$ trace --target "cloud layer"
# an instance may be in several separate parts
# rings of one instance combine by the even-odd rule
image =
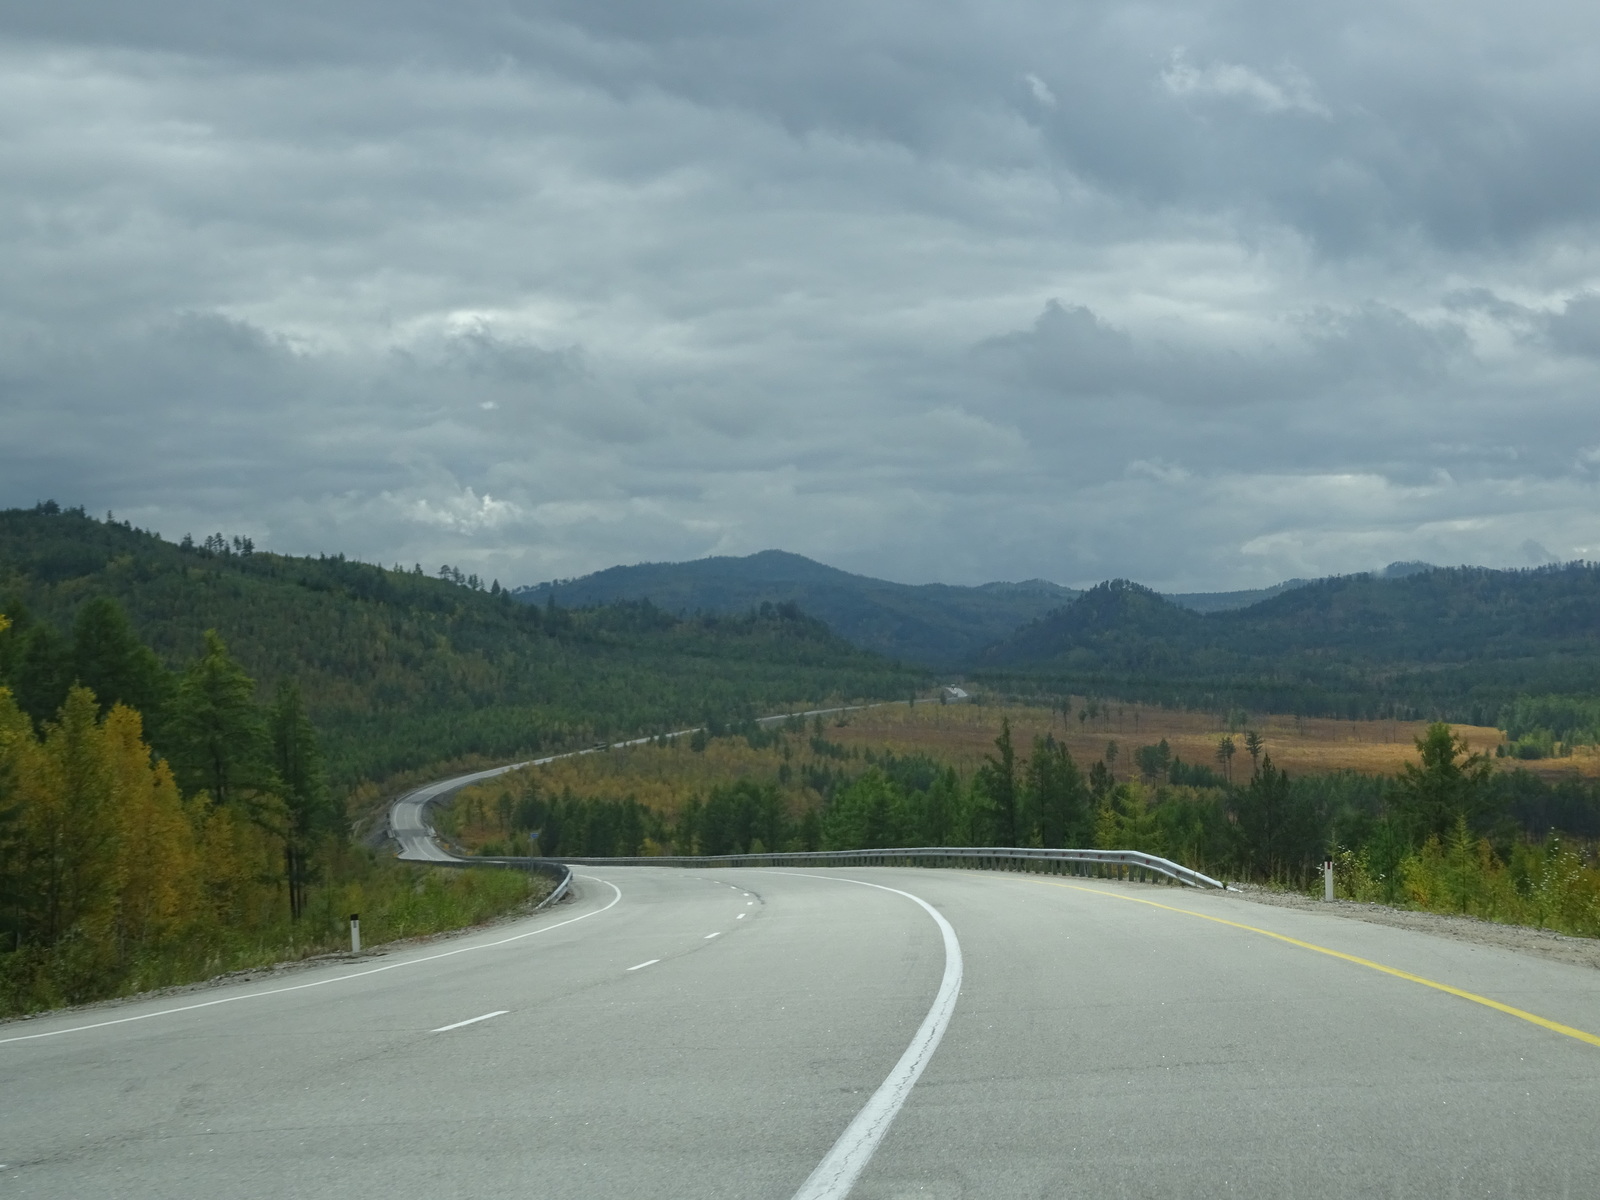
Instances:
[[[1047,4],[478,3],[343,0],[259,6],[69,0],[0,17],[0,503],[79,502],[176,535],[224,528],[276,549],[460,567],[516,584],[624,563],[786,547],[844,567],[907,581],[1128,576],[1174,590],[1247,586],[1416,558],[1512,565],[1600,555],[1600,70],[1600,14],[1585,5],[1357,4],[1307,13],[1265,3]]]

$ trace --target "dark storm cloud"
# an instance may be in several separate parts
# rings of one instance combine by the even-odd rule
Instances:
[[[1232,586],[1418,558],[1519,563],[1598,555],[1600,324],[1600,83],[1589,57],[1600,19],[1590,6],[1033,3],[550,3],[291,0],[273,6],[68,0],[0,15],[0,306],[1,501],[79,501],[175,533],[223,526],[283,548],[459,564],[515,583],[631,561],[783,547],[901,579],[1132,575],[1169,587]]]

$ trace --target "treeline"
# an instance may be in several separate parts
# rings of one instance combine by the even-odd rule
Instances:
[[[329,779],[338,787],[467,757],[508,758],[674,727],[710,711],[731,719],[799,700],[900,696],[920,684],[921,676],[849,645],[791,606],[770,605],[741,615],[678,617],[643,602],[579,609],[521,604],[502,588],[452,566],[430,575],[418,564],[383,567],[335,556],[295,557],[265,552],[245,538],[216,535],[174,543],[108,516],[102,520],[48,503],[0,512],[0,607],[24,627],[12,649],[31,660],[26,673],[38,690],[18,698],[32,715],[55,712],[72,677],[84,677],[71,645],[83,606],[98,596],[116,600],[159,663],[171,669],[203,652],[205,629],[219,630],[240,662],[270,692],[283,679],[295,680],[324,743]],[[159,742],[165,731],[152,719],[149,733]]]
[[[528,894],[528,879],[517,876],[418,879],[347,844],[343,806],[328,786],[317,736],[293,681],[281,680],[270,705],[257,704],[256,685],[213,632],[206,635],[201,655],[172,675],[133,634],[117,605],[102,596],[82,606],[71,639],[58,641],[0,615],[0,924],[0,1014],[27,1011],[170,984],[339,946],[347,913],[365,911],[370,939],[379,940],[475,920]]]
[[[1520,696],[1502,711],[1499,723],[1507,732],[1510,742],[1505,753],[1520,759],[1534,759],[1569,755],[1574,746],[1600,744],[1600,700],[1591,696]]]
[[[1145,850],[1219,877],[1306,888],[1319,878],[1323,860],[1336,859],[1341,893],[1352,898],[1476,913],[1492,919],[1528,921],[1579,934],[1600,935],[1600,882],[1592,840],[1600,836],[1600,786],[1575,779],[1551,784],[1525,772],[1498,773],[1440,723],[1418,741],[1419,761],[1392,779],[1347,772],[1294,778],[1275,767],[1264,741],[1248,738],[1249,774],[1235,785],[1204,764],[1184,763],[1162,743],[1140,747],[1121,765],[1114,744],[1085,770],[1053,736],[1042,736],[1020,754],[1005,723],[991,756],[967,778],[925,756],[842,752],[839,767],[820,770],[813,781],[819,803],[788,803],[777,781],[741,780],[696,796],[669,815],[626,797],[544,796],[533,771],[501,787],[494,803],[503,838],[484,847],[483,853],[589,856],[756,853],[773,851],[944,846],[1091,847]],[[486,788],[467,803],[488,804]]]

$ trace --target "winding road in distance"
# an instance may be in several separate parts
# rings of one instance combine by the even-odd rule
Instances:
[[[395,801],[388,812],[389,832],[399,847],[398,857],[408,861],[431,862],[453,862],[459,859],[435,841],[436,833],[426,814],[429,806],[468,786],[528,766],[544,765],[559,759],[645,744],[655,740],[655,736],[646,736],[496,767],[453,777],[414,789]],[[880,703],[814,709],[757,718],[758,725],[879,707]],[[658,735],[665,738],[676,738],[696,733],[699,726]]]
[[[0,1197],[236,1198],[733,1198],[1106,1197],[1594,1196],[1600,1173],[1600,971],[1325,914],[1257,905],[1233,894],[1079,879],[936,869],[700,869],[580,867],[574,898],[516,922],[389,953],[212,988],[0,1025]]]

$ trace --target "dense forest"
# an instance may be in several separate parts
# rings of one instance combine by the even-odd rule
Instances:
[[[922,684],[922,676],[853,647],[792,606],[771,604],[737,615],[678,617],[643,601],[579,609],[518,603],[500,586],[447,566],[429,574],[418,564],[387,568],[334,557],[302,558],[262,552],[245,539],[216,535],[173,543],[129,525],[46,503],[29,510],[0,510],[0,607],[13,625],[0,639],[0,684],[10,684],[22,709],[39,722],[57,711],[74,679],[97,678],[72,647],[73,632],[96,597],[115,600],[154,657],[139,668],[141,683],[123,697],[145,714],[158,750],[164,733],[161,710],[169,669],[203,652],[206,630],[216,630],[267,695],[284,679],[295,680],[326,748],[329,776],[338,786],[469,756],[503,758],[682,725],[710,715],[730,720],[797,701],[903,695]]]
[[[374,942],[472,923],[530,896],[535,883],[520,873],[452,873],[404,867],[350,844],[343,796],[329,787],[319,741],[294,680],[281,679],[268,703],[216,633],[206,633],[200,654],[171,674],[135,635],[117,603],[102,594],[86,602],[59,653],[72,680],[56,709],[37,718],[19,706],[11,686],[0,687],[0,1016],[141,990],[339,948],[347,913],[361,913]],[[25,653],[8,676],[18,695],[40,696],[49,682],[29,673],[56,661]],[[142,703],[158,736],[155,752]],[[14,633],[0,614],[0,638]]]
[[[1468,568],[1423,570],[1398,579],[1359,575],[1314,581],[1240,610],[1201,614],[1181,608],[1144,587],[1123,580],[1101,584],[1060,610],[1031,623],[981,654],[981,674],[1052,694],[1073,691],[1183,707],[1357,717],[1439,718],[1476,724],[1517,725],[1519,699],[1532,696],[1590,697],[1600,674],[1600,566],[1578,564],[1525,571]],[[1522,724],[1517,735],[1541,728],[1567,741],[1566,731]],[[1572,729],[1593,727],[1593,718],[1570,715]]]

